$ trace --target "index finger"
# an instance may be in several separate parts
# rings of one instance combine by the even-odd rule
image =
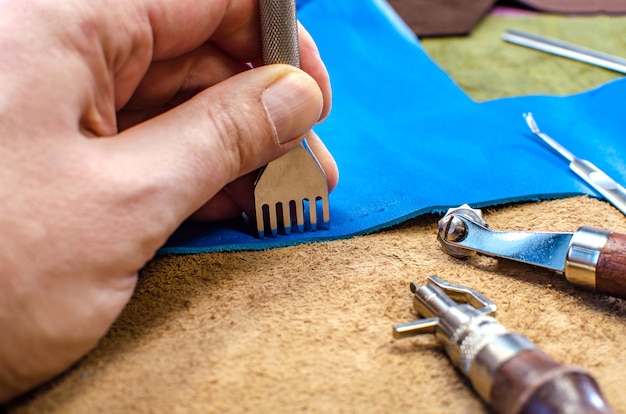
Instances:
[[[224,51],[241,60],[249,61],[259,56],[260,52],[258,14],[258,0],[214,0],[208,1],[186,0],[142,0],[143,11],[148,18],[152,30],[153,42],[153,60],[162,60],[179,56],[196,48],[210,39],[214,40]]]
[[[228,55],[239,61],[246,62],[259,61],[261,53],[259,18],[259,0],[216,0],[199,2],[195,0],[142,0],[150,23],[153,36],[153,60],[169,59],[189,52],[209,40]],[[307,31],[299,23],[299,37],[301,56],[301,68],[317,81],[325,97],[325,107],[322,114],[323,119],[330,111],[331,93],[329,77],[314,41]]]

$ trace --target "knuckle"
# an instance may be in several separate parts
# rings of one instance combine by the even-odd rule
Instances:
[[[214,156],[218,156],[221,167],[226,170],[230,180],[236,178],[257,167],[264,161],[261,152],[268,142],[276,142],[274,137],[275,133],[264,116],[259,116],[259,110],[255,105],[244,102],[225,102],[221,105],[213,106],[208,112],[215,129],[215,139],[217,147]]]

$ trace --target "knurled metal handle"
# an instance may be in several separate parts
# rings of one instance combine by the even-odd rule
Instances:
[[[288,64],[300,68],[300,58],[298,38],[298,27],[296,15],[296,0],[259,0],[260,12],[260,19],[262,46],[263,60],[263,64]]]

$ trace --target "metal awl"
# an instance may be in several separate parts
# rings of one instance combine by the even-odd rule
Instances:
[[[315,230],[329,227],[330,214],[327,176],[315,156],[308,146],[305,138],[302,143],[278,159],[271,162],[262,170],[255,183],[254,193],[256,222],[258,234],[261,238],[268,234],[275,236],[281,231],[288,235],[293,229],[300,232],[307,230]],[[260,23],[264,64],[288,64],[299,67],[300,60],[295,0],[260,0]],[[318,200],[321,204],[318,212]]]
[[[438,239],[446,253],[459,258],[468,257],[476,253],[488,256],[511,260],[564,273],[567,280],[572,284],[616,297],[626,298],[626,235],[591,227],[582,227],[573,233],[541,232],[497,231],[490,229],[482,216],[482,212],[467,205],[451,208],[438,222]]]
[[[592,163],[586,160],[578,158],[552,138],[540,130],[532,114],[533,113],[525,113],[524,117],[531,131],[545,143],[568,161],[570,170],[580,177],[590,186],[624,214],[626,215],[626,189]]]

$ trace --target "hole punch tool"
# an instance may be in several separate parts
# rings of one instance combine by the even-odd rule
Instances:
[[[302,143],[286,154],[268,164],[256,179],[254,191],[255,211],[258,235],[261,239],[267,234],[275,237],[280,230],[289,235],[293,226],[299,232],[328,228],[330,221],[330,213],[327,177],[317,159],[306,143],[306,137]],[[280,63],[300,67],[300,57],[298,39],[298,26],[296,16],[296,0],[259,0],[261,34],[264,65]],[[317,206],[318,201],[322,202],[319,215]],[[292,227],[292,217],[296,222]]]
[[[429,276],[427,285],[419,286],[414,282],[410,285],[414,298],[415,309],[424,319],[393,326],[393,337],[400,339],[433,332],[442,344],[451,361],[470,381],[477,394],[498,413],[515,414],[546,413],[614,413],[603,397],[595,380],[581,368],[561,364],[540,350],[525,336],[509,331],[492,316],[496,310],[496,305],[480,293],[470,288],[451,284],[435,276]]]
[[[572,233],[499,231],[490,229],[483,217],[481,210],[475,209],[466,204],[456,208],[452,208],[439,220],[437,237],[444,251],[452,256],[460,258],[467,257],[477,253],[487,256],[511,260],[544,268],[563,273],[570,283],[590,290],[620,298],[626,298],[626,234],[589,227],[582,227]]]
[[[531,131],[546,144],[569,162],[569,168],[595,190],[624,214],[626,215],[626,189],[619,184],[600,169],[589,161],[578,158],[552,138],[545,133],[541,132],[531,112],[523,115]]]

